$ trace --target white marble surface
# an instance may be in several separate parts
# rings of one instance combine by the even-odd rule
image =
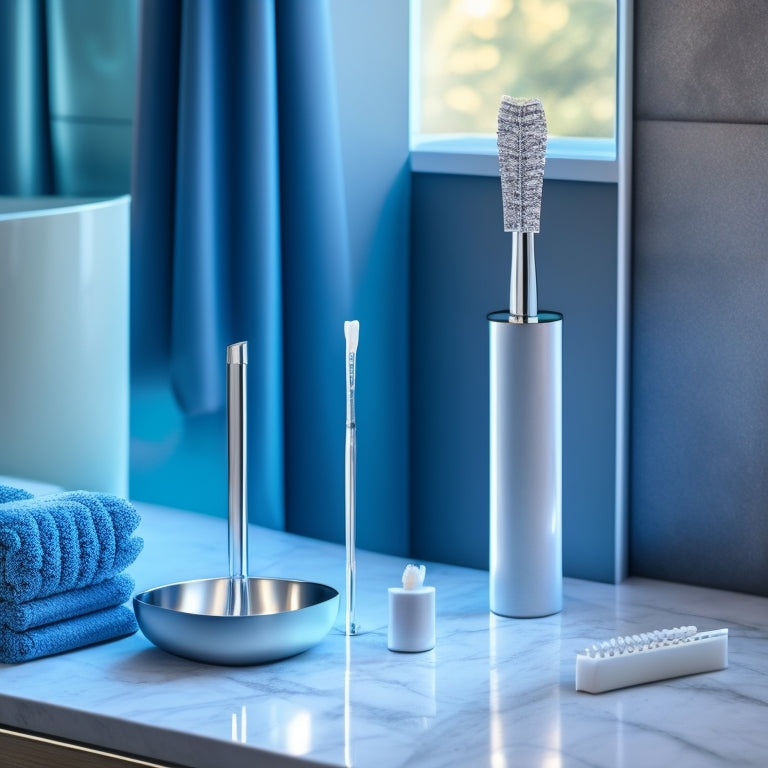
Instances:
[[[141,635],[17,666],[0,666],[0,723],[199,768],[305,765],[459,767],[564,766],[709,766],[768,765],[768,599],[660,582],[633,580],[616,586],[566,579],[564,612],[544,619],[512,620],[489,615],[487,573],[439,565],[427,566],[427,583],[437,587],[437,641],[434,650],[419,654],[397,654],[387,650],[387,587],[398,586],[405,560],[359,551],[357,615],[364,633],[349,639],[342,634],[343,610],[337,628],[319,645],[298,657],[262,667],[228,668],[203,665],[172,656],[154,647]],[[594,696],[574,691],[575,652],[592,640],[683,624],[730,629],[729,669]],[[132,569],[139,590],[171,582],[226,574],[226,521],[139,504],[146,549]],[[343,588],[344,554],[340,547],[252,527],[250,575],[310,579]]]

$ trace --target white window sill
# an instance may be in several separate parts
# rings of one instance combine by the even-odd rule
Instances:
[[[487,176],[499,176],[498,155],[495,136],[472,135],[468,136],[418,137],[410,150],[411,170],[415,172]],[[569,139],[550,137],[548,141],[545,169],[545,179],[616,183],[619,175],[615,141],[607,139]]]

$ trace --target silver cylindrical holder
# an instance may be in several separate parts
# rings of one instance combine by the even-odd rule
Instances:
[[[500,615],[523,618],[543,616],[559,612],[562,605],[562,314],[544,311],[526,318],[513,317],[505,311],[489,314],[490,354],[490,610]]]

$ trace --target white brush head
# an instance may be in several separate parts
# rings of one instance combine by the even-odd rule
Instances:
[[[498,130],[497,139],[505,231],[516,232],[539,232],[541,200],[547,139],[547,127],[544,109],[539,99],[514,99],[508,96],[503,96],[498,117]]]
[[[359,335],[359,321],[353,320],[353,321],[344,321],[344,331],[346,342],[346,348],[347,354],[352,353],[356,353],[358,345]]]

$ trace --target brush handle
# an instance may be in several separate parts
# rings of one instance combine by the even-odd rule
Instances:
[[[356,558],[355,554],[356,538],[356,442],[355,395],[356,354],[350,350],[347,354],[347,398],[345,456],[345,527],[346,549],[346,593],[345,630],[347,635],[358,634],[359,628],[355,620],[356,574]]]
[[[358,629],[355,619],[356,577],[356,560],[355,551],[356,529],[356,427],[354,423],[347,423],[345,447],[345,499],[346,523],[345,527],[346,541],[346,605],[345,626],[346,634],[353,635],[357,633]]]
[[[515,318],[522,319],[530,317],[536,317],[538,313],[536,271],[534,253],[534,232],[513,232],[511,273],[510,284],[510,314]]]

